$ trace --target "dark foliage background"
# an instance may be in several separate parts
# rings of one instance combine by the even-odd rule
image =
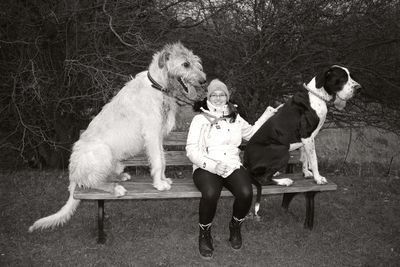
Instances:
[[[130,77],[147,68],[153,53],[158,50],[166,43],[180,40],[202,58],[205,71],[210,79],[217,77],[226,82],[234,92],[234,99],[244,110],[250,122],[255,120],[267,105],[273,105],[297,90],[320,70],[332,64],[343,64],[350,68],[364,88],[363,93],[349,104],[345,112],[331,111],[327,127],[350,127],[375,126],[400,134],[399,105],[400,91],[400,4],[396,0],[352,1],[334,0],[242,0],[201,1],[181,0],[137,0],[103,1],[83,0],[57,1],[31,0],[5,0],[0,2],[0,113],[0,148],[2,167],[12,168],[22,164],[37,167],[67,167],[70,146],[78,137],[79,133]]]

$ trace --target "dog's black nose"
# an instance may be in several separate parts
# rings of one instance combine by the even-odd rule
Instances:
[[[358,91],[362,89],[362,86],[358,84],[353,87],[353,88]]]
[[[200,86],[201,84],[202,86],[206,84],[207,82],[207,80],[205,79],[203,79],[198,82],[200,82]]]

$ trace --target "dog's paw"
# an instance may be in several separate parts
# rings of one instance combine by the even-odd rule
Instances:
[[[313,178],[313,174],[310,170],[306,169],[305,171],[303,168],[303,175],[305,179]]]
[[[115,185],[114,190],[114,195],[118,197],[120,197],[126,195],[127,191],[123,186],[119,185]]]
[[[119,177],[120,180],[122,181],[126,181],[131,180],[131,175],[128,175],[130,174],[123,172],[125,173],[121,173]]]
[[[283,178],[279,179],[273,179],[273,181],[275,181],[278,185],[283,186],[291,186],[293,184],[293,180],[288,178]]]
[[[154,182],[153,185],[157,190],[162,191],[170,190],[171,186],[167,181],[161,180],[160,181]]]
[[[173,179],[167,178],[163,178],[161,179],[171,185],[173,183],[172,180]]]
[[[327,184],[327,182],[326,178],[322,176],[317,176],[319,177],[314,177],[315,182],[320,185]]]

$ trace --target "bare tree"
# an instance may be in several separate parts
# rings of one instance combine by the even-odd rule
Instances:
[[[47,2],[42,0],[24,1],[5,0],[0,3],[1,14],[0,21],[0,74],[1,78],[0,105],[0,136],[1,162],[28,163],[43,167],[66,167],[71,145],[78,137],[80,129],[84,129],[90,120],[131,76],[147,68],[152,53],[166,43],[180,40],[202,57],[205,71],[210,79],[217,77],[227,82],[234,91],[233,98],[240,105],[250,121],[255,120],[266,106],[282,101],[284,97],[302,89],[301,84],[312,78],[319,70],[332,64],[343,64],[350,68],[364,88],[363,92],[348,105],[345,113],[334,111],[330,113],[328,127],[358,127],[367,125],[379,127],[400,134],[399,104],[400,96],[400,23],[400,4],[393,0],[360,1],[328,0],[301,1],[283,0],[176,0],[98,1],[79,0]]]

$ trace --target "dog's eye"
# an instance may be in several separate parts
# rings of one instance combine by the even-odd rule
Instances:
[[[190,66],[190,63],[188,62],[184,62],[183,65],[186,69],[187,68]]]

